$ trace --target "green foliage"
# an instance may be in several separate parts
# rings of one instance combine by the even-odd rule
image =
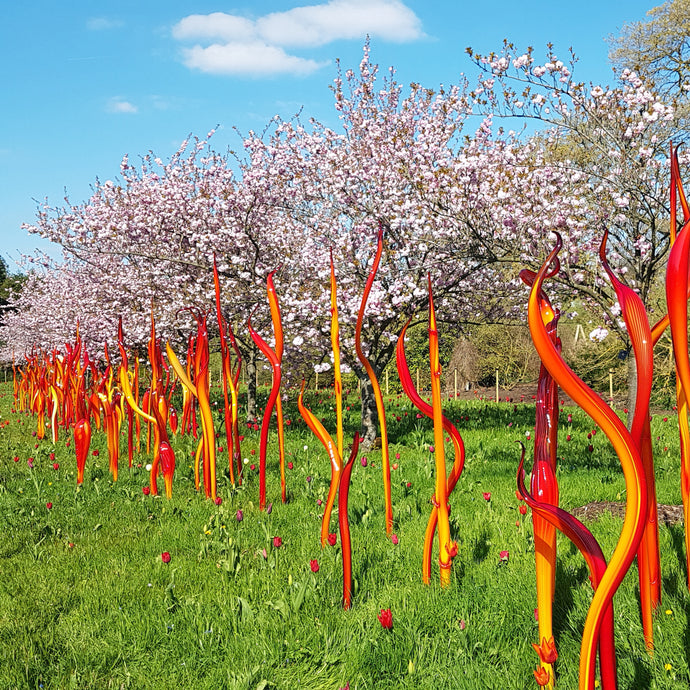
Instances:
[[[468,339],[478,353],[476,366],[478,383],[482,386],[492,386],[495,381],[495,371],[499,371],[499,379],[502,386],[508,387],[527,380],[535,380],[538,375],[538,360],[530,339],[527,327],[523,325],[489,324],[475,327]]]
[[[341,688],[489,688],[532,688],[536,657],[529,644],[536,639],[533,539],[529,514],[522,518],[514,492],[518,450],[515,442],[534,432],[533,403],[456,402],[445,411],[458,425],[467,446],[467,465],[451,499],[451,527],[459,548],[448,589],[440,589],[437,565],[430,586],[421,583],[422,544],[433,491],[432,423],[418,417],[401,395],[388,398],[394,516],[397,546],[385,534],[380,452],[367,452],[367,466],[356,460],[348,503],[353,545],[353,608],[343,611],[341,544],[320,549],[318,530],[331,476],[327,455],[297,416],[294,390],[286,407],[289,502],[281,505],[274,433],[270,437],[267,496],[273,501],[271,513],[258,511],[258,433],[248,429],[242,445],[246,480],[236,488],[220,470],[219,506],[195,492],[190,455],[196,444],[188,437],[174,437],[177,466],[172,500],[144,495],[149,458],[142,449],[129,471],[123,458],[117,483],[110,481],[105,437],[96,431],[82,489],[76,488],[74,455],[70,437],[61,430],[58,444],[34,439],[35,418],[11,412],[11,386],[0,386],[0,418],[10,423],[0,428],[0,509],[3,519],[0,590],[0,688]],[[661,528],[663,603],[654,625],[657,645],[654,658],[644,652],[634,570],[624,581],[615,603],[620,688],[675,688],[690,682],[686,652],[689,602],[681,525]],[[592,422],[580,411],[562,410],[558,470],[562,506],[569,510],[593,500],[625,500],[625,486],[617,460],[601,432],[588,439]],[[583,560],[564,538],[560,541],[555,609],[558,683],[563,688],[576,687],[580,636],[591,594]],[[677,423],[674,416],[655,417],[652,425],[659,503],[680,503]],[[332,393],[309,391],[306,400],[330,430],[335,426]],[[609,555],[621,529],[621,520],[607,517],[590,526]],[[350,394],[344,418],[348,439],[359,425],[358,400]],[[393,630],[382,629],[376,614],[389,607],[393,614]],[[166,550],[172,557],[167,565],[160,558]],[[498,555],[509,550],[507,563]],[[318,573],[309,567],[318,559]]]

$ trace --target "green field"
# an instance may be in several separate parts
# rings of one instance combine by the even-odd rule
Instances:
[[[432,427],[401,397],[386,398],[391,444],[393,505],[397,546],[385,533],[380,451],[367,452],[367,466],[356,460],[348,505],[352,532],[354,593],[352,610],[343,611],[340,543],[320,549],[321,514],[330,479],[330,465],[324,450],[299,418],[294,390],[286,407],[289,502],[281,504],[275,433],[269,439],[267,499],[273,502],[271,513],[258,511],[258,431],[246,429],[241,453],[246,460],[244,485],[234,489],[219,470],[219,507],[195,491],[191,455],[197,444],[189,437],[174,437],[177,464],[172,500],[143,495],[147,481],[145,443],[128,470],[124,436],[118,482],[110,481],[105,434],[95,431],[82,488],[76,487],[76,465],[70,435],[61,429],[59,443],[35,439],[36,418],[12,411],[11,385],[0,385],[0,512],[4,537],[0,545],[0,688],[344,688],[531,688],[536,687],[532,673],[538,662],[530,643],[538,641],[531,515],[521,516],[515,493],[519,446],[534,426],[534,403],[447,402],[446,415],[456,421],[467,449],[466,467],[451,498],[451,527],[459,548],[448,589],[440,589],[436,565],[431,586],[422,584],[422,544],[433,488]],[[620,688],[676,688],[690,685],[690,602],[686,579],[682,524],[660,527],[664,600],[655,620],[656,651],[653,658],[645,652],[637,601],[637,570],[633,567],[614,600]],[[580,410],[562,410],[558,473],[562,507],[570,510],[594,500],[624,501],[625,487],[618,461],[601,433],[588,440],[593,424]],[[559,542],[555,619],[557,687],[577,688],[579,644],[591,592],[584,560],[564,537]],[[680,504],[677,418],[658,415],[652,421],[659,503]],[[607,515],[589,526],[610,556],[623,521]],[[334,433],[333,401],[328,393],[311,391],[307,402]],[[359,402],[351,395],[346,414],[346,438],[351,438],[359,423]],[[384,630],[376,615],[390,607],[394,626]],[[227,466],[224,433],[220,435],[219,469]],[[335,511],[331,531],[338,531]]]

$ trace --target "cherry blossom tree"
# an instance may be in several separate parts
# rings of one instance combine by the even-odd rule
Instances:
[[[610,232],[610,256],[619,273],[640,296],[649,312],[655,312],[654,292],[665,269],[670,240],[669,225],[670,143],[683,144],[688,136],[674,107],[636,74],[626,69],[616,76],[616,86],[587,85],[574,79],[574,55],[566,62],[558,58],[550,45],[544,63],[536,62],[532,48],[521,54],[507,41],[500,53],[483,56],[467,50],[482,74],[473,93],[477,109],[499,116],[534,120],[551,128],[537,137],[542,144],[544,161],[580,182],[579,200],[588,209],[589,231],[584,234],[585,242],[574,241],[565,253],[564,269],[558,279],[562,287],[593,305],[605,314],[605,327],[621,338],[627,351],[629,344],[613,289],[592,249],[598,244],[605,228]],[[629,394],[634,401],[636,371],[633,358],[628,358]]]
[[[590,206],[582,193],[589,183],[579,170],[558,163],[538,139],[522,142],[512,134],[495,133],[488,115],[470,137],[465,131],[471,110],[466,84],[432,90],[413,84],[405,96],[392,71],[381,81],[366,45],[359,69],[339,73],[332,88],[342,128],[338,132],[315,121],[278,121],[265,135],[251,133],[243,139],[244,156],[238,160],[212,152],[209,139],[189,141],[166,163],[149,153],[137,168],[124,158],[118,182],[97,183],[92,198],[80,205],[39,209],[37,222],[28,229],[63,245],[68,260],[64,266],[31,279],[36,287],[23,292],[20,312],[32,315],[26,323],[37,325],[43,316],[57,328],[50,337],[68,339],[78,311],[93,315],[82,323],[95,341],[113,339],[119,315],[134,346],[148,338],[148,315],[152,306],[162,338],[184,337],[190,326],[184,307],[210,308],[213,303],[212,262],[218,257],[225,317],[242,339],[248,315],[258,309],[253,321],[261,331],[269,325],[264,282],[269,272],[281,266],[275,280],[285,326],[285,362],[310,362],[322,371],[329,366],[329,251],[333,249],[338,285],[343,360],[362,380],[365,439],[371,441],[376,427],[375,406],[369,385],[354,357],[354,326],[379,227],[384,229],[385,256],[367,306],[363,341],[370,362],[379,375],[389,361],[404,320],[426,310],[425,276],[431,274],[439,320],[457,331],[463,324],[508,318],[518,313],[525,298],[515,278],[525,262],[539,263],[550,240],[547,231],[556,227],[566,235],[571,264],[594,243]],[[71,286],[61,290],[63,319],[52,319],[50,301],[42,297],[51,281]]]
[[[312,121],[310,130],[297,123],[281,123],[268,143],[255,140],[253,146],[274,163],[270,175],[286,181],[286,212],[304,226],[302,246],[320,280],[321,292],[294,306],[311,339],[323,339],[327,326],[328,249],[333,247],[339,291],[344,361],[357,372],[362,384],[366,441],[371,441],[377,415],[368,380],[354,357],[353,332],[362,291],[373,258],[378,226],[384,228],[385,256],[368,306],[363,339],[374,369],[379,375],[392,356],[397,335],[406,319],[426,309],[427,294],[423,287],[427,273],[431,274],[441,319],[457,331],[461,324],[511,317],[525,300],[515,280],[525,253],[536,262],[546,246],[543,227],[568,227],[574,242],[579,243],[588,226],[576,192],[580,183],[566,171],[545,164],[541,148],[533,143],[522,145],[511,137],[492,137],[491,118],[485,119],[473,137],[462,137],[469,110],[464,85],[433,91],[414,84],[405,98],[392,70],[381,86],[367,47],[358,70],[339,74],[334,86],[335,103],[343,127],[340,133]]]

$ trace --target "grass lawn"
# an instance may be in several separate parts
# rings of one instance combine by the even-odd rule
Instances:
[[[395,544],[386,534],[379,450],[355,461],[349,503],[353,550],[353,607],[343,611],[340,543],[320,549],[322,506],[331,477],[326,453],[298,416],[294,390],[286,407],[286,430],[288,503],[281,504],[275,433],[269,439],[267,495],[273,510],[258,511],[259,432],[246,428],[241,454],[246,460],[244,485],[234,489],[219,470],[219,507],[195,491],[191,455],[197,444],[189,437],[174,437],[177,466],[172,500],[143,495],[147,480],[145,443],[128,470],[124,437],[118,482],[110,481],[105,434],[95,431],[82,488],[76,487],[76,464],[70,435],[61,430],[58,444],[35,438],[36,421],[30,414],[13,412],[11,384],[0,385],[0,599],[0,688],[299,688],[310,689],[461,688],[533,688],[537,656],[529,643],[537,641],[534,554],[530,515],[519,514],[515,478],[521,441],[534,429],[534,401],[495,404],[478,401],[445,403],[445,413],[456,422],[467,448],[466,467],[451,498],[451,527],[459,548],[448,589],[440,588],[437,564],[429,587],[422,583],[422,545],[434,485],[431,421],[419,418],[403,397],[387,397],[391,451]],[[633,566],[614,601],[620,689],[674,688],[690,686],[689,608],[682,524],[660,526],[663,599],[655,621],[655,655],[645,652],[637,600],[637,571]],[[587,439],[594,426],[584,412],[562,409],[558,475],[562,507],[569,510],[596,500],[624,501],[625,488],[619,463],[601,432]],[[566,538],[560,538],[555,618],[557,687],[577,688],[580,637],[591,594],[585,562]],[[679,455],[676,417],[652,419],[659,503],[680,504]],[[607,515],[589,525],[608,557],[615,546],[623,520]],[[310,392],[306,401],[334,434],[333,401],[327,392]],[[345,415],[347,439],[359,425],[359,404],[352,394]],[[376,615],[391,608],[393,629],[383,629]],[[226,449],[218,455],[219,469],[228,466]],[[337,532],[336,510],[330,531]]]

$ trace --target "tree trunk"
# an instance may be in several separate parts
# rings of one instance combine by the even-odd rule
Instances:
[[[364,370],[362,370],[363,378],[360,378],[361,390],[361,418],[362,422],[361,431],[362,439],[359,445],[364,449],[369,449],[373,447],[377,436],[379,435],[379,423],[374,390],[372,383]]]
[[[256,401],[257,388],[256,383],[257,370],[256,365],[256,350],[253,346],[249,351],[246,361],[247,398],[247,420],[252,422],[256,420],[257,416]]]

